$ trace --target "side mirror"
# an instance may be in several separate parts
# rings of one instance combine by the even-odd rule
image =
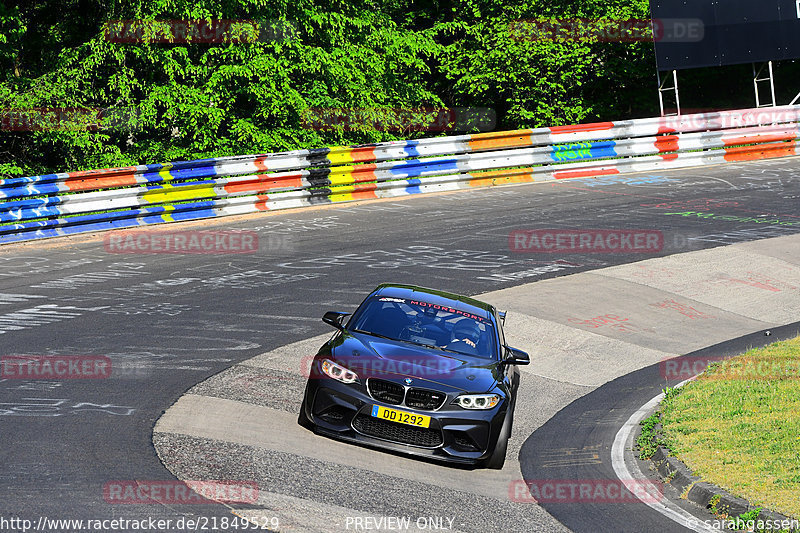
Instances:
[[[349,313],[345,313],[333,311],[327,311],[323,316],[322,320],[326,323],[340,330],[345,329],[342,323],[344,318],[349,315]]]
[[[530,363],[530,359],[529,355],[525,352],[521,350],[507,346],[506,347],[506,356],[505,363],[515,365],[526,365]]]

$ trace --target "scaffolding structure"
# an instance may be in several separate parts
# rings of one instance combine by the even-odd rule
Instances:
[[[771,107],[777,107],[777,103],[775,91],[775,81],[772,60],[759,64],[752,63],[753,81],[756,108]],[[657,70],[658,94],[661,117],[668,116],[681,115],[679,88],[677,70],[665,71],[662,77],[662,71]],[[665,97],[666,93],[673,93],[676,112],[667,114],[665,110]],[[800,101],[800,93],[798,93],[788,105],[794,105]],[[768,94],[761,95],[766,89]],[[768,83],[768,88],[762,87]]]
[[[664,94],[674,90],[674,97],[677,113],[670,113],[670,115],[681,115],[678,85],[677,70],[672,70],[671,73],[672,82],[673,82],[671,87],[665,87],[669,80],[669,76],[662,79],[660,71],[657,71],[658,85],[659,83],[658,93],[660,108],[660,113],[662,117],[667,116],[665,113],[664,98]]]
[[[776,107],[775,89],[773,71],[773,64],[771,60],[761,64],[757,71],[756,68],[756,64],[752,62],[753,80],[754,90],[755,94],[756,108],[767,107]],[[759,83],[763,83],[768,81],[770,90],[770,102],[764,103],[762,104],[760,96]],[[766,77],[760,77],[766,66],[767,72]]]

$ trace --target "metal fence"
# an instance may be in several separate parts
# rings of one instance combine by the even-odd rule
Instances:
[[[800,105],[554,127],[442,137],[355,146],[323,148],[34,176],[0,180],[0,244],[87,232],[275,210],[329,203],[508,184],[603,176],[623,173],[799,155]]]

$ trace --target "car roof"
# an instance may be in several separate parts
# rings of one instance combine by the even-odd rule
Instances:
[[[465,296],[439,290],[421,287],[413,285],[384,283],[378,286],[373,292],[373,296],[382,296],[400,298],[417,298],[431,304],[447,306],[460,310],[489,318],[493,316],[495,309],[493,305]]]

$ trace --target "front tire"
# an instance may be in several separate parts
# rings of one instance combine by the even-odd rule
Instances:
[[[508,445],[508,441],[511,435],[511,431],[513,423],[513,411],[510,411],[507,415],[502,427],[496,443],[495,448],[491,456],[484,462],[484,467],[490,469],[495,469],[499,470],[503,468],[505,460]]]

